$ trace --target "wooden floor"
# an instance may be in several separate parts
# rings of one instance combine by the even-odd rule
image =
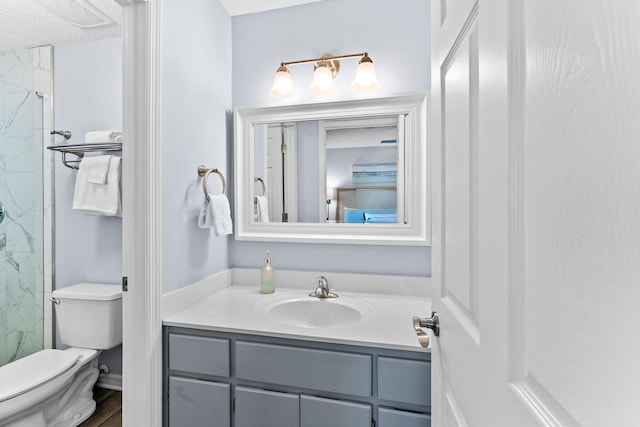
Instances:
[[[96,387],[94,390],[94,399],[96,400],[97,406],[95,411],[90,418],[80,425],[83,427],[107,427],[122,426],[122,407],[121,392],[119,391],[100,388]]]

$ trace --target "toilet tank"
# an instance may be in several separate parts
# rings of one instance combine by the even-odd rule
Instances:
[[[70,286],[55,290],[52,293],[61,342],[69,346],[100,350],[107,350],[122,343],[122,291],[120,285],[114,284],[80,283]]]

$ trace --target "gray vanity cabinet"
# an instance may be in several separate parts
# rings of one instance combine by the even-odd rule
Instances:
[[[371,405],[317,397],[302,395],[300,403],[300,427],[371,427],[372,413]]]
[[[236,341],[236,370],[235,375],[240,379],[321,391],[329,393],[339,393],[365,397],[371,396],[371,356],[359,354],[287,346],[240,341]]]
[[[418,405],[431,401],[430,389],[431,377],[429,362],[385,357],[378,357],[378,397],[381,399],[394,402],[402,402]]]
[[[169,381],[169,387],[172,392],[169,410],[169,424],[173,426],[197,426],[230,427],[230,385],[213,382],[170,376]]]
[[[296,394],[276,392],[254,388],[238,386],[235,390],[235,414],[234,412],[235,427],[299,427],[299,396]]]
[[[201,380],[202,377],[213,377],[228,378],[230,373],[229,350],[229,340],[185,334],[171,334],[168,338],[168,350],[165,356],[170,371],[176,374],[168,376],[168,389],[172,395],[168,402],[168,412],[169,426],[194,426],[231,427],[231,385],[226,382]],[[179,372],[184,372],[188,375],[182,376]]]
[[[378,427],[431,427],[431,420],[430,415],[396,410],[391,408],[385,408],[381,407],[378,412]]]
[[[164,327],[164,387],[165,391],[163,423],[165,427],[200,426],[227,427],[405,427],[430,427],[430,354],[421,350],[410,351],[338,344],[174,327]]]

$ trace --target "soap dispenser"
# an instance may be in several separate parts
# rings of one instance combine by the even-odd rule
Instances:
[[[261,293],[265,294],[269,294],[275,292],[275,270],[271,264],[270,253],[267,249],[266,254],[266,261],[264,265],[261,270],[261,278],[260,289]]]

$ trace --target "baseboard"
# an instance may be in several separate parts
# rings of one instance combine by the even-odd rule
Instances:
[[[122,375],[116,374],[100,374],[98,380],[96,384],[98,387],[108,389],[122,391]]]

